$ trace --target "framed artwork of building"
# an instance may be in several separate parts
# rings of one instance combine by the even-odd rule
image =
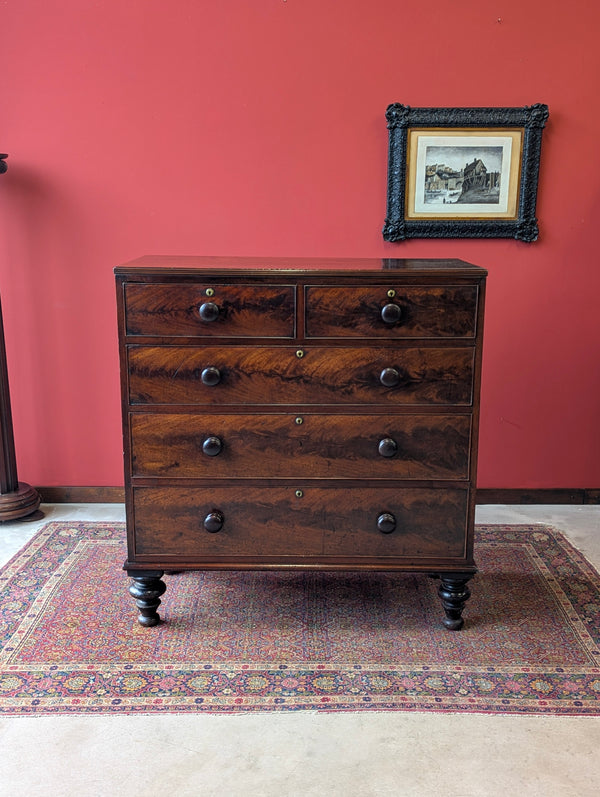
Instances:
[[[493,238],[509,237],[529,242],[537,240],[539,229],[535,215],[542,132],[548,117],[547,106],[539,104],[522,108],[413,108],[396,103],[388,106],[386,113],[389,132],[387,212],[383,233],[385,241],[400,241],[408,238],[457,237]]]

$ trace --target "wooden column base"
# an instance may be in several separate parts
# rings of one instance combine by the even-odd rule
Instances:
[[[43,517],[43,513],[37,511],[41,501],[41,497],[35,489],[26,483],[19,482],[17,490],[10,492],[0,494],[0,522],[19,519],[34,520]]]

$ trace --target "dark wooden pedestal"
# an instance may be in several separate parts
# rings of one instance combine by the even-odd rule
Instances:
[[[29,485],[18,480],[12,421],[10,397],[5,346],[2,312],[0,303],[0,464],[0,522],[19,519],[33,520],[44,516],[38,509],[42,499],[36,490]],[[0,174],[6,171],[5,155],[0,153]]]
[[[18,480],[12,423],[12,419],[5,350],[1,304],[0,307],[0,443],[1,447],[0,456],[0,522],[21,519],[33,520],[44,516],[38,509],[41,499],[37,491],[29,485]]]

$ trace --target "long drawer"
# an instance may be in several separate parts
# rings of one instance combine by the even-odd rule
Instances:
[[[477,286],[401,286],[396,290],[386,285],[377,286],[367,285],[361,287],[309,286],[305,287],[306,303],[306,337],[361,337],[393,339],[398,338],[448,338],[457,337],[474,338],[476,331]]]
[[[434,479],[468,479],[471,417],[462,415],[404,415],[242,414],[167,414],[132,413],[131,420],[132,475],[143,477],[321,478]]]
[[[130,404],[249,405],[319,404],[338,405],[401,405],[470,406],[473,394],[474,348],[451,348],[321,347],[312,345],[299,349],[288,347],[215,346],[204,347],[132,345],[127,348]]]
[[[135,519],[135,559],[139,562],[173,558],[184,558],[196,564],[236,560],[241,564],[250,561],[267,563],[287,557],[337,557],[348,560],[380,559],[383,567],[386,560],[402,558],[460,558],[465,556],[468,491],[464,489],[356,488],[351,491],[299,483],[295,487],[263,487],[133,488],[133,508]]]

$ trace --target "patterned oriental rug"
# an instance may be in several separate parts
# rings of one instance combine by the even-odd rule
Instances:
[[[164,576],[168,587],[160,610],[165,623],[149,630],[139,626],[122,563],[125,558],[125,524],[49,522],[0,573],[0,711],[12,716],[81,713],[204,712],[216,713],[277,710],[471,712],[514,714],[600,715],[600,576],[557,530],[542,526],[484,526],[477,529],[476,558],[480,571],[471,583],[472,595],[465,608],[465,629],[456,633],[443,629],[436,581],[422,575],[378,573],[200,572]]]

